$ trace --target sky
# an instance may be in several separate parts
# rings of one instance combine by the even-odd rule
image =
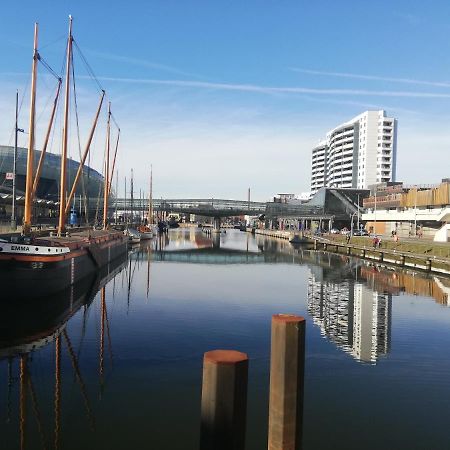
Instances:
[[[0,24],[0,144],[11,145],[14,122],[14,97],[18,88],[21,102],[19,127],[28,128],[29,88],[34,21],[39,22],[39,53],[57,74],[61,72],[69,14],[74,17],[73,32],[77,47],[74,52],[80,145],[84,146],[99,98],[99,85],[106,90],[115,120],[121,129],[118,162],[119,194],[123,194],[125,179],[133,168],[135,191],[148,192],[150,169],[152,164],[154,196],[168,198],[217,198],[246,199],[249,186],[253,199],[265,201],[280,192],[304,193],[310,186],[311,149],[330,129],[368,109],[385,109],[388,115],[398,119],[397,179],[409,183],[431,184],[449,176],[450,108],[450,2],[438,0],[428,2],[408,0],[365,2],[358,1],[228,0],[159,0],[97,1],[73,0],[22,0],[19,4],[9,1],[1,5]],[[42,146],[56,80],[40,63],[38,83],[37,124],[37,148]],[[101,172],[105,143],[105,107],[92,146],[91,165]],[[74,104],[72,99],[70,156],[78,160],[79,151]],[[58,126],[52,135],[51,152],[60,152],[61,103],[56,121]],[[96,79],[90,77],[81,55],[87,59]],[[19,144],[26,146],[25,134],[20,136]],[[117,126],[113,124],[113,143],[117,135]]]

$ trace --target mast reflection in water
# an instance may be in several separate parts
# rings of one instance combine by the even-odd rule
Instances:
[[[98,273],[72,285],[64,291],[45,297],[28,301],[11,299],[2,304],[2,313],[0,317],[0,362],[6,360],[8,369],[7,380],[6,423],[10,427],[19,421],[19,448],[53,448],[57,449],[61,447],[61,417],[64,400],[62,396],[62,386],[65,381],[70,385],[76,380],[84,405],[89,428],[94,431],[95,422],[90,401],[79,364],[79,357],[86,328],[86,319],[96,295],[100,290],[101,302],[99,369],[100,386],[103,387],[104,368],[105,330],[108,336],[109,351],[112,352],[105,296],[105,285],[117,275],[126,265],[127,255],[125,254],[100,269]],[[40,351],[54,351],[53,427],[46,427],[47,421],[43,416],[42,411],[48,411],[49,405],[44,403],[49,399],[49,395],[41,395],[39,379],[36,384],[34,379],[43,369],[39,367]],[[82,309],[82,325],[80,345],[77,353],[74,348],[67,329],[67,323]],[[71,376],[62,378],[62,362],[63,352],[65,352],[73,370]],[[34,438],[28,438],[27,432],[36,432],[39,437],[39,446]],[[16,407],[14,400],[15,389],[18,383],[18,401]],[[6,446],[1,448],[17,448],[12,442],[3,442]]]

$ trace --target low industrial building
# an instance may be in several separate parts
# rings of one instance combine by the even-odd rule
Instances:
[[[439,242],[448,242],[450,237],[450,179],[443,179],[439,185],[431,186],[407,186],[402,183],[382,183],[370,187],[371,195],[363,200],[363,206],[365,211],[362,215],[362,220],[366,222],[366,230],[380,234],[396,234],[400,237],[427,237]]]

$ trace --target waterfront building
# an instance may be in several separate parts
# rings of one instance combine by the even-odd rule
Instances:
[[[36,194],[37,200],[35,205],[37,215],[48,215],[52,213],[57,214],[60,177],[60,155],[48,152],[45,156],[45,162],[37,188]],[[14,146],[0,146],[0,221],[7,220],[11,214],[12,192],[12,180],[9,175],[13,172]],[[91,208],[95,208],[97,204],[97,198],[102,197],[104,180],[102,175],[94,169],[86,165],[84,165],[82,181],[78,184],[75,196],[77,200],[86,193],[86,197],[91,200]],[[21,147],[17,148],[16,182],[17,217],[20,224],[23,211],[24,196],[26,177],[27,149]],[[67,170],[68,184],[72,184],[79,166],[79,162],[68,158],[67,163]],[[40,150],[34,150],[34,167],[36,168],[41,154]]]
[[[390,234],[395,233],[400,237],[409,237],[413,236],[428,237],[440,242],[447,242],[450,238],[450,179],[443,179],[439,185],[415,186],[407,186],[402,183],[383,183],[371,186],[370,196],[363,199],[364,212],[361,217],[366,224],[366,230],[382,234]]]
[[[322,141],[312,149],[311,184],[311,194],[315,193],[322,187],[352,188],[365,189],[370,185],[375,183],[395,181],[396,173],[397,129],[397,120],[387,116],[384,110],[367,111],[340,125],[329,131],[326,135],[326,139]]]

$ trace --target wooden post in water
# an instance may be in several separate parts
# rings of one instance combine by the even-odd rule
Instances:
[[[305,359],[305,319],[301,316],[280,314],[272,317],[271,357],[270,372],[269,426],[268,450],[299,450],[301,446],[302,432],[303,408],[304,371]]]
[[[200,450],[244,450],[245,442],[248,372],[248,359],[247,354],[232,350],[217,350],[204,353],[203,368],[203,376],[201,410],[201,425]]]

